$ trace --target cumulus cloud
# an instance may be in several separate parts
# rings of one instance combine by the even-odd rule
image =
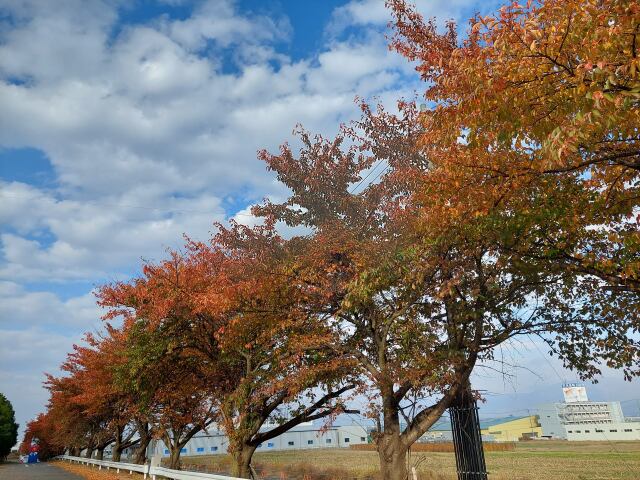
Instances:
[[[327,29],[331,35],[337,35],[349,27],[356,25],[385,26],[390,20],[389,12],[385,7],[385,0],[353,0],[335,9],[332,20]],[[415,5],[417,10],[427,19],[434,18],[443,26],[445,21],[454,20],[460,25],[464,25],[473,13],[491,10],[498,4],[503,3],[498,0],[491,0],[480,2],[476,0],[450,0],[445,2],[429,0],[417,0],[408,3]]]
[[[69,327],[76,331],[80,329],[92,330],[100,325],[100,318],[104,313],[96,304],[94,295],[90,292],[86,294],[63,301],[57,296],[49,291],[29,292],[19,283],[4,281],[0,283],[0,329],[13,329],[20,326],[20,330],[16,330],[10,335],[15,335],[19,338],[23,338],[26,333],[35,327],[54,326],[58,329]]]

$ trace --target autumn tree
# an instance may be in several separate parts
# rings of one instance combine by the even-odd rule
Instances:
[[[547,176],[562,177],[567,188],[565,203],[573,196],[575,200],[573,215],[564,217],[565,242],[547,245],[545,255],[554,262],[587,275],[596,275],[615,288],[638,290],[640,263],[637,213],[640,183],[640,139],[638,129],[640,117],[639,41],[640,7],[634,1],[548,1],[506,4],[496,13],[471,19],[467,36],[459,39],[455,24],[449,23],[445,33],[439,31],[435,20],[427,21],[404,0],[391,0],[386,2],[392,12],[395,35],[390,46],[417,64],[417,70],[426,82],[425,98],[428,106],[420,121],[424,129],[422,144],[424,150],[449,177],[484,195],[484,200],[475,205],[476,212],[483,213],[495,203],[520,194],[520,188],[536,182],[558,188]],[[477,168],[486,173],[484,180],[471,187],[469,179]],[[581,196],[570,186],[577,183],[582,187]],[[466,202],[466,211],[475,206]],[[564,192],[550,191],[555,197]]]
[[[253,209],[255,213],[312,229],[314,241],[299,258],[291,279],[308,291],[309,310],[333,332],[330,347],[354,361],[373,389],[373,413],[382,419],[376,439],[383,478],[406,479],[407,450],[440,416],[460,392],[468,388],[469,377],[479,363],[492,361],[495,349],[517,336],[537,334],[554,344],[567,365],[589,376],[596,373],[599,358],[624,369],[629,376],[637,374],[638,344],[628,334],[639,326],[637,315],[626,318],[620,314],[633,300],[627,296],[609,299],[610,310],[585,308],[601,291],[564,268],[551,268],[549,263],[517,253],[535,250],[538,241],[562,231],[553,221],[538,215],[549,211],[550,196],[536,184],[521,188],[520,202],[496,204],[483,215],[450,215],[452,193],[470,212],[484,201],[481,192],[465,186],[432,165],[437,161],[421,147],[422,130],[414,105],[401,104],[399,117],[383,111],[375,113],[365,106],[362,120],[330,141],[301,132],[302,148],[297,156],[287,144],[275,156],[263,151],[261,156],[293,194],[282,204],[268,203]],[[388,165],[381,175],[360,188],[375,164]],[[554,205],[566,213],[571,205]]]
[[[249,477],[252,454],[261,443],[275,437],[302,422],[330,416],[345,410],[339,396],[353,387],[343,379],[348,365],[323,345],[324,335],[311,316],[301,309],[294,291],[289,286],[287,269],[288,245],[270,226],[251,229],[235,225],[228,230],[219,225],[220,232],[208,243],[189,242],[186,253],[173,252],[170,259],[157,265],[145,265],[144,276],[131,284],[113,285],[102,289],[102,303],[113,308],[111,315],[132,314],[143,331],[136,336],[138,345],[148,335],[148,349],[138,357],[146,370],[157,361],[190,362],[187,369],[203,381],[202,391],[207,391],[215,423],[228,434],[236,475]],[[140,374],[135,373],[128,378],[136,378]]]
[[[118,389],[124,392],[133,399],[130,406],[140,439],[140,443],[136,450],[136,461],[140,461],[144,453],[141,448],[147,445],[152,437],[162,439],[169,452],[169,468],[179,468],[181,451],[190,439],[199,432],[206,429],[213,419],[213,406],[208,396],[209,387],[199,374],[195,357],[176,354],[176,339],[165,327],[154,331],[146,331],[144,322],[141,318],[130,330],[123,360],[114,370],[114,381]]]
[[[65,447],[60,442],[60,438],[58,432],[57,422],[53,419],[50,413],[41,413],[34,419],[27,423],[24,436],[19,448],[20,453],[25,454],[29,453],[32,441],[37,440],[39,446],[38,459],[45,460],[59,455],[64,454]],[[79,454],[79,450],[71,453]]]

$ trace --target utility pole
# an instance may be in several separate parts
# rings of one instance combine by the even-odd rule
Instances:
[[[488,480],[483,448],[477,403],[472,393],[469,382],[466,387],[460,392],[449,409],[458,476],[458,480]]]

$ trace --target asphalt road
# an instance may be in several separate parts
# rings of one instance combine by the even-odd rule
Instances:
[[[13,462],[9,462],[4,464],[0,465],[0,480],[82,480],[82,477],[68,472],[51,464],[46,462],[35,464],[26,465]]]

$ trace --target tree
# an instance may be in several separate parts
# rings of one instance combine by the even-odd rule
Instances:
[[[428,84],[424,95],[429,107],[422,115],[423,136],[422,143],[425,153],[459,185],[484,193],[484,200],[474,205],[467,202],[462,210],[482,213],[493,204],[520,194],[520,189],[551,175],[570,179],[564,192],[568,197],[577,194],[570,184],[581,184],[583,196],[576,199],[573,215],[565,217],[564,229],[568,240],[546,248],[550,260],[587,275],[596,275],[617,288],[639,291],[640,285],[639,218],[637,214],[640,183],[640,139],[638,132],[640,85],[638,66],[640,7],[632,1],[575,1],[549,0],[506,5],[493,15],[471,18],[467,38],[459,40],[454,23],[449,23],[446,33],[439,33],[434,20],[426,21],[403,0],[391,0],[386,2],[391,10],[396,33],[390,46],[417,64],[417,70]],[[485,171],[484,181],[473,185],[469,180],[470,170]],[[452,213],[463,204],[452,199]]]
[[[254,209],[254,213],[313,229],[313,241],[300,256],[291,280],[308,291],[308,309],[333,332],[328,344],[338,353],[350,357],[373,389],[374,415],[383,417],[376,439],[383,479],[406,479],[407,450],[438,418],[468,384],[470,375],[479,362],[492,361],[495,349],[517,335],[541,335],[556,348],[567,364],[589,377],[596,373],[598,358],[625,369],[628,375],[636,375],[639,344],[628,334],[638,327],[638,315],[620,315],[633,300],[627,296],[608,299],[610,310],[583,308],[596,298],[601,300],[597,284],[521,252],[536,251],[538,239],[558,234],[553,218],[565,218],[567,205],[550,206],[549,189],[532,184],[509,203],[501,202],[481,215],[449,215],[453,195],[468,213],[483,201],[483,191],[454,184],[461,178],[429,165],[434,163],[415,140],[420,131],[414,107],[401,104],[401,118],[364,108],[362,120],[352,128],[347,127],[332,141],[302,133],[303,147],[297,157],[286,144],[276,156],[263,152],[261,156],[293,194],[282,204],[267,203]],[[373,182],[355,194],[370,167],[384,162],[389,166],[378,184]],[[563,210],[549,220],[539,215]],[[406,427],[401,429],[400,418],[405,417]],[[352,146],[342,148],[346,138]],[[473,170],[477,180],[484,180]]]
[[[155,265],[145,265],[145,276],[129,284],[117,284],[101,289],[101,303],[113,309],[109,315],[132,315],[141,331],[135,335],[137,345],[143,342],[147,349],[135,364],[142,367],[135,372],[127,371],[126,378],[144,378],[151,365],[162,361],[175,365],[180,362],[189,362],[188,369],[203,382],[202,391],[207,391],[213,419],[229,436],[231,454],[235,457],[235,474],[248,477],[252,455],[259,444],[277,436],[302,422],[335,415],[346,410],[338,397],[353,387],[344,377],[349,366],[324,346],[323,335],[310,316],[299,308],[296,293],[288,285],[286,268],[289,245],[269,226],[251,229],[235,225],[229,230],[219,226],[220,231],[209,244],[188,242],[187,253],[172,252],[170,259]],[[265,430],[268,421],[274,426]],[[285,404],[289,415],[283,415]]]
[[[32,441],[37,440],[39,446],[38,459],[45,460],[64,453],[64,447],[60,445],[57,435],[56,421],[52,421],[52,416],[48,413],[41,413],[33,420],[27,423],[24,437],[19,448],[20,453],[25,454],[29,453]],[[77,454],[80,452],[73,452]]]
[[[17,442],[18,425],[15,421],[15,413],[11,403],[4,395],[0,393],[0,461],[4,460],[11,451],[11,449]]]

